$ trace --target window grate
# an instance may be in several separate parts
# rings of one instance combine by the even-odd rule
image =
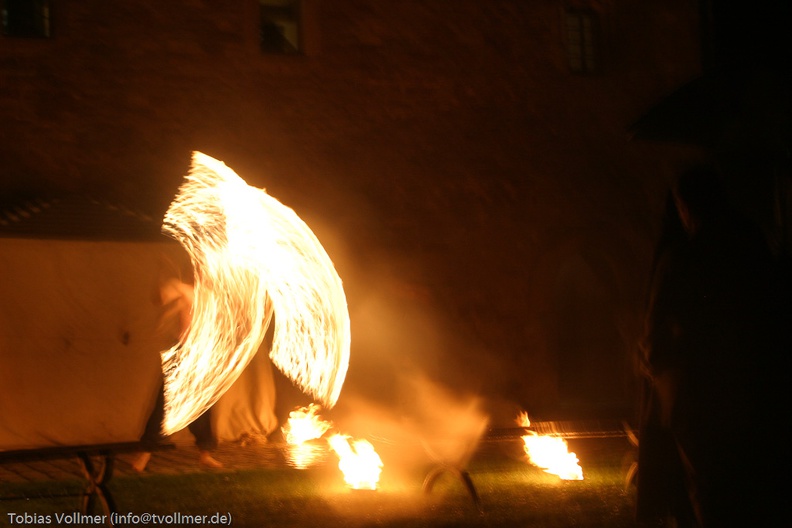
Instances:
[[[571,10],[565,13],[567,55],[569,68],[574,73],[593,73],[599,69],[599,59],[597,49],[596,27],[594,15],[589,11]]]
[[[266,53],[289,55],[302,53],[301,17],[300,0],[259,0],[260,24],[260,46],[262,51]]]
[[[2,33],[7,36],[29,38],[50,38],[50,5],[49,0],[0,0],[0,10],[2,18]]]

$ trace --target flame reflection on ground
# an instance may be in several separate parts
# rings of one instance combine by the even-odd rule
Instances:
[[[321,408],[318,404],[310,404],[309,406],[298,408],[290,412],[288,420],[281,430],[288,445],[285,454],[289,465],[298,469],[306,469],[320,462],[324,457],[326,450],[322,444],[316,442],[332,427],[332,423],[324,420],[317,415]]]
[[[324,445],[310,441],[298,444],[288,445],[285,451],[286,461],[289,466],[302,470],[312,467],[322,462],[325,458],[327,451]]]

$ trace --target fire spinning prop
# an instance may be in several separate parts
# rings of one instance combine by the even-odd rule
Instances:
[[[351,439],[348,435],[334,433],[326,440],[339,459],[339,468],[342,472],[346,483],[353,489],[370,490],[376,490],[383,465],[382,461],[371,443],[364,439]],[[319,439],[333,427],[332,423],[325,421],[317,415],[321,407],[315,404],[311,404],[307,407],[297,409],[291,412],[287,423],[282,429],[287,442],[295,449],[291,454],[293,464],[299,469],[303,469],[308,466],[313,459],[313,455],[310,450],[303,449],[312,440]]]
[[[274,364],[302,390],[331,408],[337,402],[348,368],[350,344],[350,325],[347,305],[342,283],[330,259],[312,231],[294,212],[264,191],[250,186],[223,162],[194,151],[190,171],[164,218],[162,231],[181,243],[191,259],[195,276],[194,299],[190,325],[177,344],[162,354],[165,389],[165,414],[163,432],[171,434],[185,427],[215,403],[235,381],[259,349],[267,329],[274,316],[274,335],[270,356]]]
[[[559,476],[563,480],[583,480],[583,473],[575,452],[569,452],[567,442],[561,437],[542,435],[530,430],[529,434],[522,436],[525,451],[531,463],[548,473]],[[516,420],[519,425],[526,428],[530,427],[530,421],[527,413],[522,412]]]

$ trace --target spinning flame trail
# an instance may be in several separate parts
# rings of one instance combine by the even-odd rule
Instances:
[[[190,256],[195,274],[194,300],[190,325],[175,346],[162,353],[166,403],[163,432],[171,434],[185,427],[215,403],[243,371],[259,348],[274,316],[274,336],[270,356],[274,364],[302,390],[331,408],[337,401],[347,372],[350,346],[350,322],[342,283],[331,261],[312,231],[294,212],[264,191],[250,186],[222,162],[199,152],[194,152],[191,169],[164,218],[162,231],[179,241]]]

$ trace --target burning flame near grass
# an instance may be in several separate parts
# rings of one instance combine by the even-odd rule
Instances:
[[[342,472],[348,485],[355,489],[361,489],[376,490],[383,465],[382,461],[371,443],[364,439],[353,440],[350,444],[350,436],[335,433],[328,440],[329,444],[339,457],[339,468]]]
[[[281,429],[285,439],[290,447],[287,453],[290,464],[299,469],[307,469],[321,457],[322,453],[319,446],[312,442],[322,437],[333,425],[329,422],[325,421],[318,416],[321,407],[315,403],[311,405],[291,411],[287,423]]]
[[[362,489],[375,490],[378,484],[383,462],[370,442],[364,439],[358,439],[350,441],[350,436],[336,433],[327,438],[327,442],[339,458],[339,468],[342,472],[348,485],[354,489]],[[320,409],[318,405],[312,404],[307,407],[300,408],[291,412],[287,423],[282,429],[285,439],[292,447],[291,456],[293,465],[300,469],[304,469],[313,461],[315,454],[309,449],[305,449],[308,442],[322,437],[334,425],[317,416]]]
[[[333,406],[338,398],[348,369],[350,342],[349,314],[342,283],[330,259],[312,231],[294,212],[264,191],[250,186],[224,163],[199,152],[194,152],[190,171],[164,218],[162,231],[180,242],[189,255],[195,274],[194,300],[190,325],[177,344],[162,354],[165,389],[165,417],[162,430],[168,435],[184,428],[215,403],[239,376],[256,353],[275,314],[273,343],[270,356],[274,364],[301,389],[328,406]]]
[[[529,430],[529,434],[522,436],[524,443],[524,449],[531,463],[548,473],[559,476],[562,480],[583,480],[582,468],[579,464],[579,460],[574,452],[569,452],[567,443],[563,438],[538,434]],[[517,423],[523,427],[530,427],[530,421],[527,413],[523,412],[518,416]]]
[[[321,419],[318,415],[320,408],[317,404],[312,404],[307,407],[300,408],[290,412],[287,424],[281,429],[288,444],[295,445],[320,438],[332,427],[332,424]]]

